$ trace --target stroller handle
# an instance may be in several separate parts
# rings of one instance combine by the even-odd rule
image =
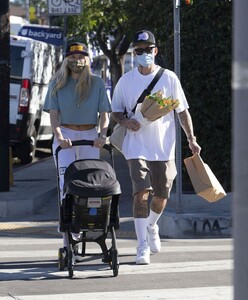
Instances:
[[[92,146],[94,145],[94,141],[92,140],[77,140],[73,141],[70,142],[72,142],[72,146]],[[105,149],[110,153],[112,153],[113,149],[111,145],[110,144],[106,144],[102,147]],[[62,148],[61,146],[58,146],[55,151],[56,158],[58,155],[58,154]]]

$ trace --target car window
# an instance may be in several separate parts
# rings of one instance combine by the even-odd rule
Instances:
[[[24,62],[24,58],[22,56],[22,51],[26,50],[25,49],[25,47],[17,46],[10,46],[10,76],[15,77],[22,77],[23,67]]]

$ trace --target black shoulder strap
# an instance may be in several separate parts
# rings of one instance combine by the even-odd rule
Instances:
[[[164,68],[161,67],[149,85],[142,93],[138,99],[136,104],[134,108],[132,110],[133,114],[135,111],[136,107],[138,103],[142,103],[146,96],[148,96],[151,92],[151,91],[162,75],[164,71]]]

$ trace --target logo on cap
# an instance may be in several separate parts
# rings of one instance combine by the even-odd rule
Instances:
[[[69,52],[70,50],[70,52],[75,51],[83,51],[83,46],[81,45],[72,45],[70,48]]]
[[[148,33],[144,32],[142,34],[141,32],[138,36],[137,41],[144,40],[148,40],[149,38],[149,37]]]

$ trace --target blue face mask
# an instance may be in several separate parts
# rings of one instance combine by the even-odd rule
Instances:
[[[138,64],[144,67],[147,67],[153,63],[154,63],[154,54],[152,53],[150,54],[144,53],[141,55],[137,55],[136,58],[137,56],[137,60]]]

